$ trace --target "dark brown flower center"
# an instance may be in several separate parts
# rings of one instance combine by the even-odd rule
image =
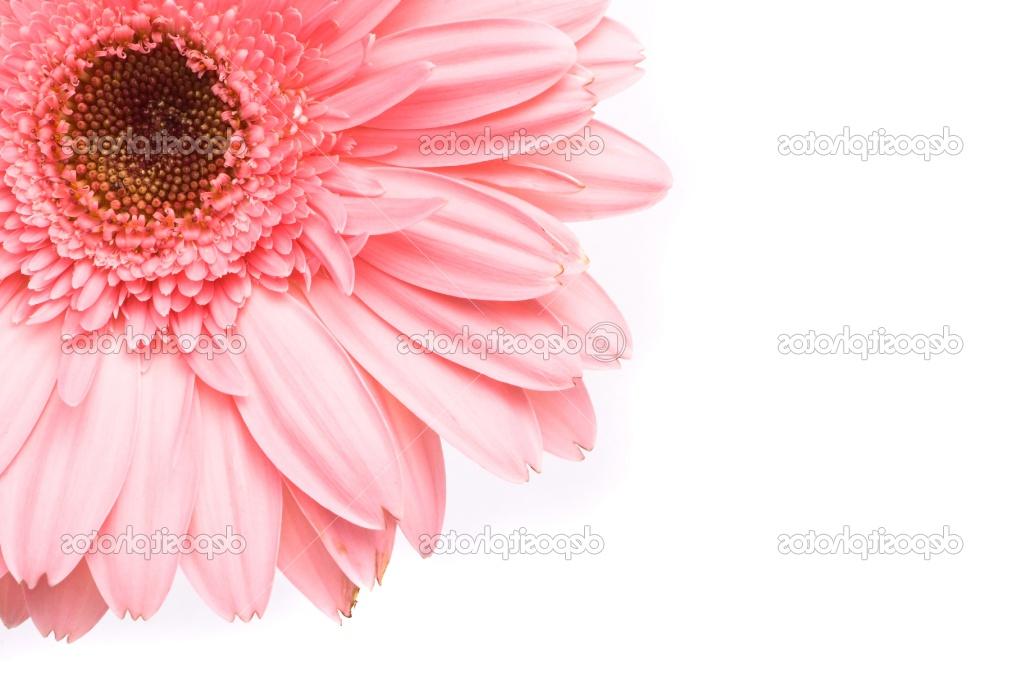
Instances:
[[[124,54],[99,57],[86,71],[65,109],[69,129],[61,143],[70,156],[66,161],[66,170],[74,170],[75,188],[94,197],[101,208],[146,219],[161,215],[182,217],[201,205],[201,196],[222,173],[227,173],[225,154],[231,143],[232,127],[223,114],[229,108],[214,90],[218,80],[215,72],[196,73],[178,49],[165,41],[147,53],[127,49]]]

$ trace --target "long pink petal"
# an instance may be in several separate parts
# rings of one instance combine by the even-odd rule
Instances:
[[[338,297],[329,282],[316,278],[309,296],[317,312],[331,331],[360,364],[380,383],[435,431],[465,454],[499,476],[515,482],[525,482],[528,478],[527,464],[541,453],[541,438],[534,414],[522,389],[500,383],[469,371],[433,355],[403,355],[398,348],[399,333],[376,315],[356,297]]]
[[[175,356],[157,355],[142,376],[139,404],[139,423],[128,477],[115,505],[101,531],[101,535],[118,536],[127,535],[151,537],[156,534],[186,534],[197,494],[198,480],[198,457],[195,441],[189,441],[189,425],[197,408],[194,404],[194,376],[185,363]],[[114,614],[123,618],[127,612],[134,618],[148,619],[156,613],[170,590],[178,564],[178,555],[149,550],[153,555],[147,559],[145,554],[121,552],[116,554],[92,553],[87,558],[94,580]]]
[[[14,298],[0,312],[0,372],[6,386],[19,390],[0,393],[0,474],[5,470],[31,433],[54,389],[61,360],[61,328],[59,322],[38,326],[16,325],[10,320],[23,298]]]
[[[345,198],[345,205],[348,212],[348,221],[345,232],[348,235],[380,235],[397,232],[413,226],[437,213],[447,204],[445,200],[437,198],[403,198],[379,197],[377,198]]]
[[[78,353],[62,354],[59,367],[57,388],[60,396],[68,406],[78,406],[85,398],[92,386],[100,361],[100,355],[92,353],[82,354]]]
[[[379,386],[379,391],[397,443],[402,471],[403,495],[403,515],[399,525],[405,537],[421,555],[427,556],[433,551],[424,547],[423,541],[441,533],[445,511],[446,495],[446,481],[444,459],[439,436],[391,394]]]
[[[61,582],[76,567],[82,551],[61,541],[64,536],[90,535],[98,531],[114,504],[129,471],[138,410],[137,402],[140,381],[139,360],[135,355],[119,354],[104,357],[91,393],[79,407],[69,408],[54,394],[36,427],[12,464],[0,477],[0,545],[11,574],[33,588],[45,574],[51,584]]]
[[[448,204],[431,217],[402,232],[372,238],[360,256],[386,273],[420,287],[461,298],[507,301],[530,299],[556,290],[563,275],[583,272],[587,264],[579,246],[563,227],[541,221],[535,211],[517,199],[491,189],[425,172],[401,169],[377,169],[375,175],[397,196],[425,193],[448,198]]]
[[[209,606],[225,619],[232,620],[237,616],[246,621],[263,614],[270,596],[278,552],[282,506],[282,482],[279,475],[254,442],[230,398],[200,385],[199,394],[203,453],[200,457],[199,493],[189,528],[190,536],[240,536],[244,541],[244,551],[229,550],[210,556],[197,552],[181,555],[181,565],[194,588]]]
[[[341,130],[357,127],[392,109],[423,87],[430,77],[435,67],[430,61],[420,60],[371,71],[360,75],[346,84],[345,88],[322,101],[327,110],[322,120],[326,130]]]
[[[359,527],[326,510],[294,486],[289,485],[289,491],[309,523],[319,536],[326,550],[347,577],[360,587],[369,588],[382,574],[390,556],[394,538],[394,519],[389,519],[383,530],[372,530]]]
[[[568,161],[556,155],[531,154],[524,157],[524,161],[531,164],[539,164],[570,175],[587,187],[579,193],[552,195],[527,190],[508,189],[512,193],[565,221],[583,221],[602,218],[639,210],[652,206],[665,197],[672,185],[671,172],[659,158],[642,145],[609,126],[598,122],[589,124],[589,137],[603,141],[604,149],[598,154],[585,154],[574,157]]]
[[[584,184],[566,173],[535,163],[529,163],[518,158],[516,162],[497,160],[462,166],[436,169],[434,172],[483,183],[495,187],[508,190],[517,189],[544,193],[569,194],[576,193],[585,188]]]
[[[401,510],[400,475],[391,438],[377,403],[359,371],[308,308],[293,297],[258,291],[245,308],[242,331],[248,344],[244,356],[258,390],[236,402],[254,438],[281,473],[325,507],[362,526],[380,529],[385,525],[384,508],[396,514]],[[336,288],[333,297],[346,299]]]
[[[300,242],[308,251],[320,261],[340,290],[346,294],[351,294],[355,285],[355,267],[351,253],[341,235],[329,226],[327,222],[314,215],[305,221]]]
[[[284,496],[283,517],[281,529],[281,540],[278,565],[284,575],[316,606],[333,620],[340,621],[339,615],[350,617],[358,592],[358,587],[348,579],[325,548],[323,540],[310,524],[291,495],[286,491]]]
[[[235,396],[244,396],[252,392],[253,382],[243,364],[233,354],[223,353],[210,354],[199,352],[193,352],[185,355],[187,363],[198,378],[220,392]]]
[[[582,376],[582,366],[575,352],[560,347],[556,341],[562,336],[561,325],[555,317],[539,309],[534,302],[477,302],[434,293],[408,284],[390,276],[368,264],[360,262],[360,276],[356,293],[371,309],[397,329],[410,336],[439,336],[452,342],[451,346],[432,350],[444,358],[502,382],[537,390],[571,389],[574,378]],[[522,352],[516,349],[487,349],[493,344],[512,344],[511,336],[542,345],[538,352]]]
[[[541,94],[561,79],[576,62],[575,44],[565,34],[546,24],[515,19],[481,19],[412,29],[382,38],[372,48],[369,59],[372,69],[387,69],[413,60],[431,62],[435,67],[428,80],[416,92],[368,123],[369,127],[395,129],[427,129],[469,121],[513,107]]]
[[[406,0],[378,26],[378,32],[384,35],[415,27],[470,19],[512,17],[531,20],[557,27],[575,40],[584,36],[595,27],[608,8],[609,0],[478,0],[455,2],[451,0]]]
[[[632,358],[632,336],[625,318],[611,299],[591,275],[583,274],[567,281],[565,286],[537,300],[538,309],[551,313],[586,342],[581,357],[584,367],[597,369],[616,368],[619,360]]]
[[[349,196],[372,197],[378,197],[384,194],[384,188],[369,172],[360,167],[326,157],[318,158],[314,157],[309,161],[313,164],[318,164],[323,167],[320,171],[320,176],[325,188],[340,194]]]
[[[350,132],[357,141],[356,153],[365,148],[376,151],[366,155],[387,164],[419,168],[449,167],[506,158],[510,154],[508,145],[520,139],[526,152],[536,149],[540,136],[564,136],[576,133],[593,118],[592,108],[598,103],[597,96],[586,88],[591,78],[571,72],[544,93],[522,104],[463,123],[426,129],[381,129],[361,126]],[[531,137],[525,140],[515,137],[525,130]],[[470,147],[464,150],[460,141],[468,141]]]
[[[644,73],[636,65],[643,60],[643,47],[629,29],[614,20],[604,18],[595,30],[578,43],[579,63],[590,71],[594,76],[594,81],[587,87],[603,100],[624,90],[637,81]]]
[[[541,430],[545,451],[564,459],[579,461],[583,459],[581,448],[588,451],[593,449],[596,441],[596,418],[593,406],[582,380],[569,390],[550,392],[527,392],[528,396],[537,416]]]

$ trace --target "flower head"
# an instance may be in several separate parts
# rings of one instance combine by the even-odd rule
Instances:
[[[180,565],[209,606],[228,619],[263,614],[277,568],[329,616],[349,615],[358,587],[371,587],[384,572],[397,529],[416,545],[440,530],[445,494],[441,439],[502,477],[524,482],[546,452],[574,460],[593,445],[595,419],[581,379],[585,369],[613,366],[630,351],[620,314],[590,276],[580,243],[563,222],[610,216],[652,205],[671,183],[665,166],[638,143],[593,119],[593,106],[636,80],[640,49],[626,28],[604,17],[606,0],[448,2],[444,0],[13,0],[0,6],[0,356],[5,391],[0,399],[0,617],[10,626],[31,617],[41,632],[76,639],[107,613],[147,618],[158,610]]]

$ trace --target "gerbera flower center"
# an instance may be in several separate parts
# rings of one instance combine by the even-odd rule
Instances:
[[[266,13],[271,33],[264,31],[261,14],[252,3],[130,2],[110,0],[31,3],[31,8],[0,2],[0,99],[6,108],[0,115],[0,220],[0,279],[12,266],[31,278],[33,323],[69,310],[83,315],[72,324],[91,332],[124,315],[125,320],[145,317],[143,326],[225,328],[231,325],[257,279],[282,291],[293,272],[308,274],[320,263],[296,248],[315,195],[337,206],[320,176],[321,166],[352,146],[339,132],[324,128],[325,105],[306,91],[305,74],[321,70],[328,86],[340,87],[326,76],[332,69],[335,9],[319,12],[324,31],[308,54],[297,19],[301,12],[283,7]]]
[[[130,50],[97,58],[83,74],[65,109],[67,129],[64,146],[72,155],[65,160],[65,170],[73,170],[75,181],[72,186],[89,197],[97,207],[133,218],[183,217],[202,206],[202,195],[210,190],[217,178],[228,171],[225,158],[233,132],[225,111],[230,108],[216,92],[217,76],[216,71],[197,72],[178,48],[164,41],[147,52]]]

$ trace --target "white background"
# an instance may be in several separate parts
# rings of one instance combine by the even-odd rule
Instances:
[[[280,578],[266,619],[247,626],[223,624],[181,580],[160,615],[142,626],[107,618],[93,633],[71,647],[41,640],[30,624],[0,636],[3,682],[181,682],[185,679],[263,682],[538,682],[833,683],[1020,682],[1024,578],[1020,521],[1024,521],[1022,303],[1021,173],[1024,54],[1020,3],[619,0],[611,10],[648,45],[647,79],[601,107],[598,115],[660,151],[675,171],[677,188],[665,203],[640,215],[579,226],[598,275],[632,321],[638,355],[623,371],[591,379],[601,425],[600,446],[582,466],[553,461],[528,487],[505,485],[460,458],[450,460],[447,529],[574,533],[589,525],[607,541],[603,554],[585,558],[451,556],[422,561],[402,543],[382,587],[362,597],[354,619],[337,628]],[[949,324],[967,343],[962,354],[925,361],[917,358],[784,357],[776,349],[779,334],[810,330],[837,332],[843,328],[930,334]],[[967,143],[963,155],[924,162],[915,158],[781,157],[776,142],[782,134],[841,133],[843,128],[933,135],[948,126]],[[845,524],[860,532],[934,533],[947,524],[966,541],[962,554],[925,560],[913,557],[782,556],[777,536],[804,531],[840,532]]]

